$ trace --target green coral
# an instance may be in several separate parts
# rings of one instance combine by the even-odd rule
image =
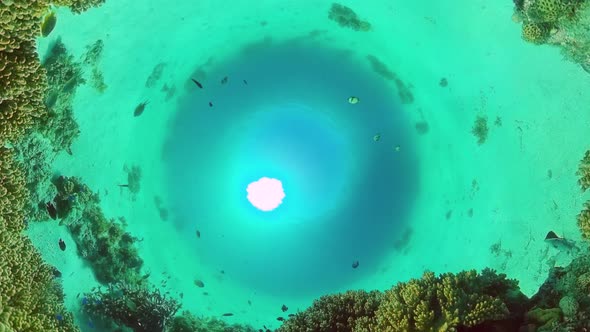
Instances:
[[[103,322],[113,322],[119,326],[125,326],[130,328],[135,332],[163,332],[167,324],[181,307],[180,303],[176,300],[168,297],[160,292],[159,288],[154,288],[144,284],[136,285],[132,285],[124,283],[118,283],[109,285],[106,291],[96,288],[93,292],[84,294],[86,300],[82,305],[82,311],[93,318],[103,320]]]
[[[499,320],[507,318],[510,312],[509,308],[516,300],[522,301],[527,299],[520,292],[516,281],[507,279],[503,274],[498,275],[492,270],[486,269],[480,274],[473,270],[461,272],[457,274],[447,273],[437,277],[431,272],[425,272],[422,279],[413,279],[405,283],[400,283],[384,293],[384,298],[379,308],[376,312],[375,324],[370,327],[370,331],[386,332],[391,331],[405,331],[409,332],[428,331],[441,331],[455,329],[462,326],[467,327],[473,327],[490,320]]]
[[[578,168],[576,174],[578,177],[578,183],[581,188],[582,192],[586,191],[590,186],[590,150],[587,150],[584,155],[584,157],[580,160]]]
[[[348,291],[344,293],[323,296],[313,302],[310,308],[302,312],[297,313],[286,321],[276,332],[301,332],[305,331],[324,332],[351,332],[368,326],[381,302],[382,297],[382,293],[375,291],[368,292],[360,290],[358,291]]]
[[[549,36],[549,29],[545,24],[539,23],[528,22],[523,24],[522,31],[522,37],[525,41],[536,44],[542,44],[546,42]]]

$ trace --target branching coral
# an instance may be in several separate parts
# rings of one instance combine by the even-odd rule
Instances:
[[[361,326],[373,317],[381,301],[382,293],[375,291],[370,292],[362,291],[348,291],[345,293],[323,296],[313,302],[312,306],[306,310],[298,313],[287,320],[276,332],[316,332],[328,331],[339,332],[353,332],[357,323]],[[356,321],[362,319],[359,323]]]
[[[583,238],[588,239],[590,240],[590,201],[587,201],[584,205],[583,209],[580,212],[577,217],[577,224],[581,232]]]
[[[498,320],[507,318],[510,312],[509,308],[517,309],[512,305],[516,301],[522,301],[527,299],[520,292],[516,281],[506,279],[504,274],[497,275],[494,271],[487,269],[478,274],[474,271],[466,271],[455,274],[446,273],[437,278],[432,272],[426,272],[421,279],[413,279],[406,283],[400,283],[387,291],[379,308],[376,312],[375,324],[371,325],[369,330],[382,332],[395,331],[438,331],[454,329],[460,327],[472,327],[490,320]]]
[[[175,300],[167,297],[160,293],[159,289],[150,290],[147,286],[143,285],[132,286],[124,283],[119,283],[115,285],[109,285],[106,293],[99,289],[91,293],[85,294],[82,304],[82,310],[89,315],[95,317],[113,321],[120,326],[126,326],[132,329],[136,332],[161,332],[179,309],[181,305]]]
[[[182,315],[174,317],[167,326],[167,332],[225,332],[229,331],[234,332],[257,332],[257,330],[250,326],[235,324],[229,324],[217,318],[208,318],[196,317],[187,311],[183,311]]]

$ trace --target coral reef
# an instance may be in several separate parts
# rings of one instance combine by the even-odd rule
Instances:
[[[330,9],[328,17],[332,20],[336,21],[339,25],[343,27],[350,28],[356,31],[369,31],[371,28],[371,24],[368,22],[360,19],[356,13],[350,8],[346,6],[337,3],[333,3]]]
[[[559,46],[565,58],[580,64],[585,70],[590,72],[590,2],[586,0],[514,0],[515,6],[513,18],[517,22],[522,22],[522,36],[525,41],[536,44],[549,44]]]
[[[154,87],[161,78],[164,69],[166,65],[164,62],[161,62],[156,65],[153,69],[150,75],[147,79],[145,85],[148,89]]]
[[[168,323],[180,308],[182,306],[174,299],[168,298],[164,295],[156,288],[152,290],[146,285],[131,285],[124,283],[119,283],[115,284],[110,284],[104,293],[100,288],[85,294],[82,300],[82,311],[91,317],[104,320],[105,322],[112,321],[121,326],[126,326],[130,328],[135,332],[162,332]]]
[[[578,183],[581,188],[583,192],[590,188],[590,150],[587,150],[584,155],[583,159],[581,160],[580,161],[576,174],[579,178]]]
[[[139,272],[144,261],[139,257],[135,243],[137,239],[125,231],[126,224],[124,218],[118,222],[106,218],[100,208],[98,195],[91,192],[89,188],[77,178],[60,176],[53,180],[58,193],[54,199],[62,223],[66,224],[76,242],[80,256],[89,261],[98,281],[105,284],[117,281],[134,282],[140,279]]]
[[[590,201],[586,201],[588,202],[584,203],[584,207],[580,212],[577,217],[577,224],[581,232],[583,238],[590,240]]]
[[[376,291],[368,292],[360,290],[358,291],[347,291],[346,293],[322,296],[311,305],[307,310],[298,313],[284,322],[284,323],[276,332],[307,332],[318,331],[345,332],[360,331],[355,326],[364,326],[374,317],[375,313],[381,302],[382,293]]]
[[[217,318],[212,318],[196,317],[187,311],[183,311],[181,315],[174,317],[167,326],[167,332],[225,332],[229,331],[234,332],[255,332],[259,331],[250,326],[246,326],[238,324],[229,324]]]
[[[477,138],[477,144],[482,145],[487,139],[489,129],[487,124],[487,120],[488,121],[486,116],[477,116],[474,122],[474,124],[471,131],[473,135]]]
[[[426,272],[421,279],[413,279],[406,283],[400,283],[384,293],[384,298],[375,315],[375,325],[371,324],[370,331],[438,331],[454,329],[461,327],[473,327],[490,320],[501,320],[509,318],[510,313],[524,310],[514,303],[527,299],[520,291],[516,281],[507,279],[505,275],[496,273],[489,269],[484,269],[480,275],[475,271],[464,271],[457,274],[447,273],[437,277],[431,272]]]

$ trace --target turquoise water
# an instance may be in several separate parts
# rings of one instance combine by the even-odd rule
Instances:
[[[45,166],[34,193],[43,205],[57,196],[50,175],[76,176],[101,198],[98,207],[106,220],[114,220],[132,239],[134,250],[117,251],[118,259],[140,256],[144,264],[137,271],[126,265],[116,277],[135,276],[175,300],[194,315],[276,330],[283,324],[278,318],[306,310],[319,296],[352,290],[385,290],[398,283],[421,277],[425,270],[442,273],[489,267],[519,280],[521,291],[529,297],[536,293],[552,268],[568,265],[576,255],[543,241],[550,230],[584,248],[575,217],[589,197],[580,191],[576,170],[588,146],[590,75],[577,63],[567,60],[557,46],[525,43],[512,1],[468,1],[414,2],[369,0],[342,2],[370,24],[370,29],[344,27],[328,17],[332,1],[148,1],[136,2],[107,0],[103,5],[76,16],[66,8],[56,8],[57,24],[50,36],[37,39],[38,52],[44,59],[59,39],[86,81],[75,88],[70,101],[55,104],[70,109],[80,131],[68,150],[37,145]],[[63,220],[50,220],[43,210],[38,223],[31,216],[26,233],[48,263],[60,270],[66,304],[82,331],[114,331],[92,320],[83,311],[96,287],[105,287],[88,255],[93,249],[108,257],[113,251],[86,247],[68,225],[96,219],[81,215],[82,207]],[[285,196],[276,210],[259,211],[248,199],[247,185],[264,177],[280,180]],[[473,132],[478,119],[486,119],[487,133],[481,143]],[[100,40],[105,45],[94,61],[86,61],[90,46]],[[142,114],[134,116],[142,102],[147,102]],[[66,251],[57,246],[60,238],[68,244]],[[58,133],[68,122],[59,122],[55,129]],[[97,76],[105,85],[97,89]],[[133,169],[141,170],[134,181]]]
[[[181,216],[173,222],[178,228],[192,235],[197,227],[204,236],[196,244],[195,252],[209,265],[221,268],[232,274],[246,287],[282,295],[316,295],[327,289],[338,290],[350,282],[376,270],[378,263],[390,248],[390,242],[398,240],[408,222],[408,216],[415,200],[418,178],[414,146],[408,134],[412,129],[396,95],[381,77],[369,69],[365,59],[337,50],[324,49],[320,43],[287,42],[283,44],[254,50],[212,68],[201,81],[205,88],[190,87],[173,123],[163,152],[174,214]],[[271,177],[282,181],[286,196],[282,205],[270,212],[263,212],[251,205],[246,196],[246,185],[262,177]],[[360,102],[354,105],[347,102],[349,95],[359,96]],[[362,270],[351,269],[351,263],[362,262]],[[229,84],[218,83],[226,75],[230,75]],[[372,136],[381,133],[382,140],[374,141]],[[394,151],[399,144],[404,150]]]

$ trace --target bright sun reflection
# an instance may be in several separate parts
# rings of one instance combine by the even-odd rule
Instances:
[[[280,180],[271,178],[264,177],[249,184],[246,190],[248,193],[248,199],[252,205],[260,210],[265,212],[274,210],[281,204],[285,194]]]

